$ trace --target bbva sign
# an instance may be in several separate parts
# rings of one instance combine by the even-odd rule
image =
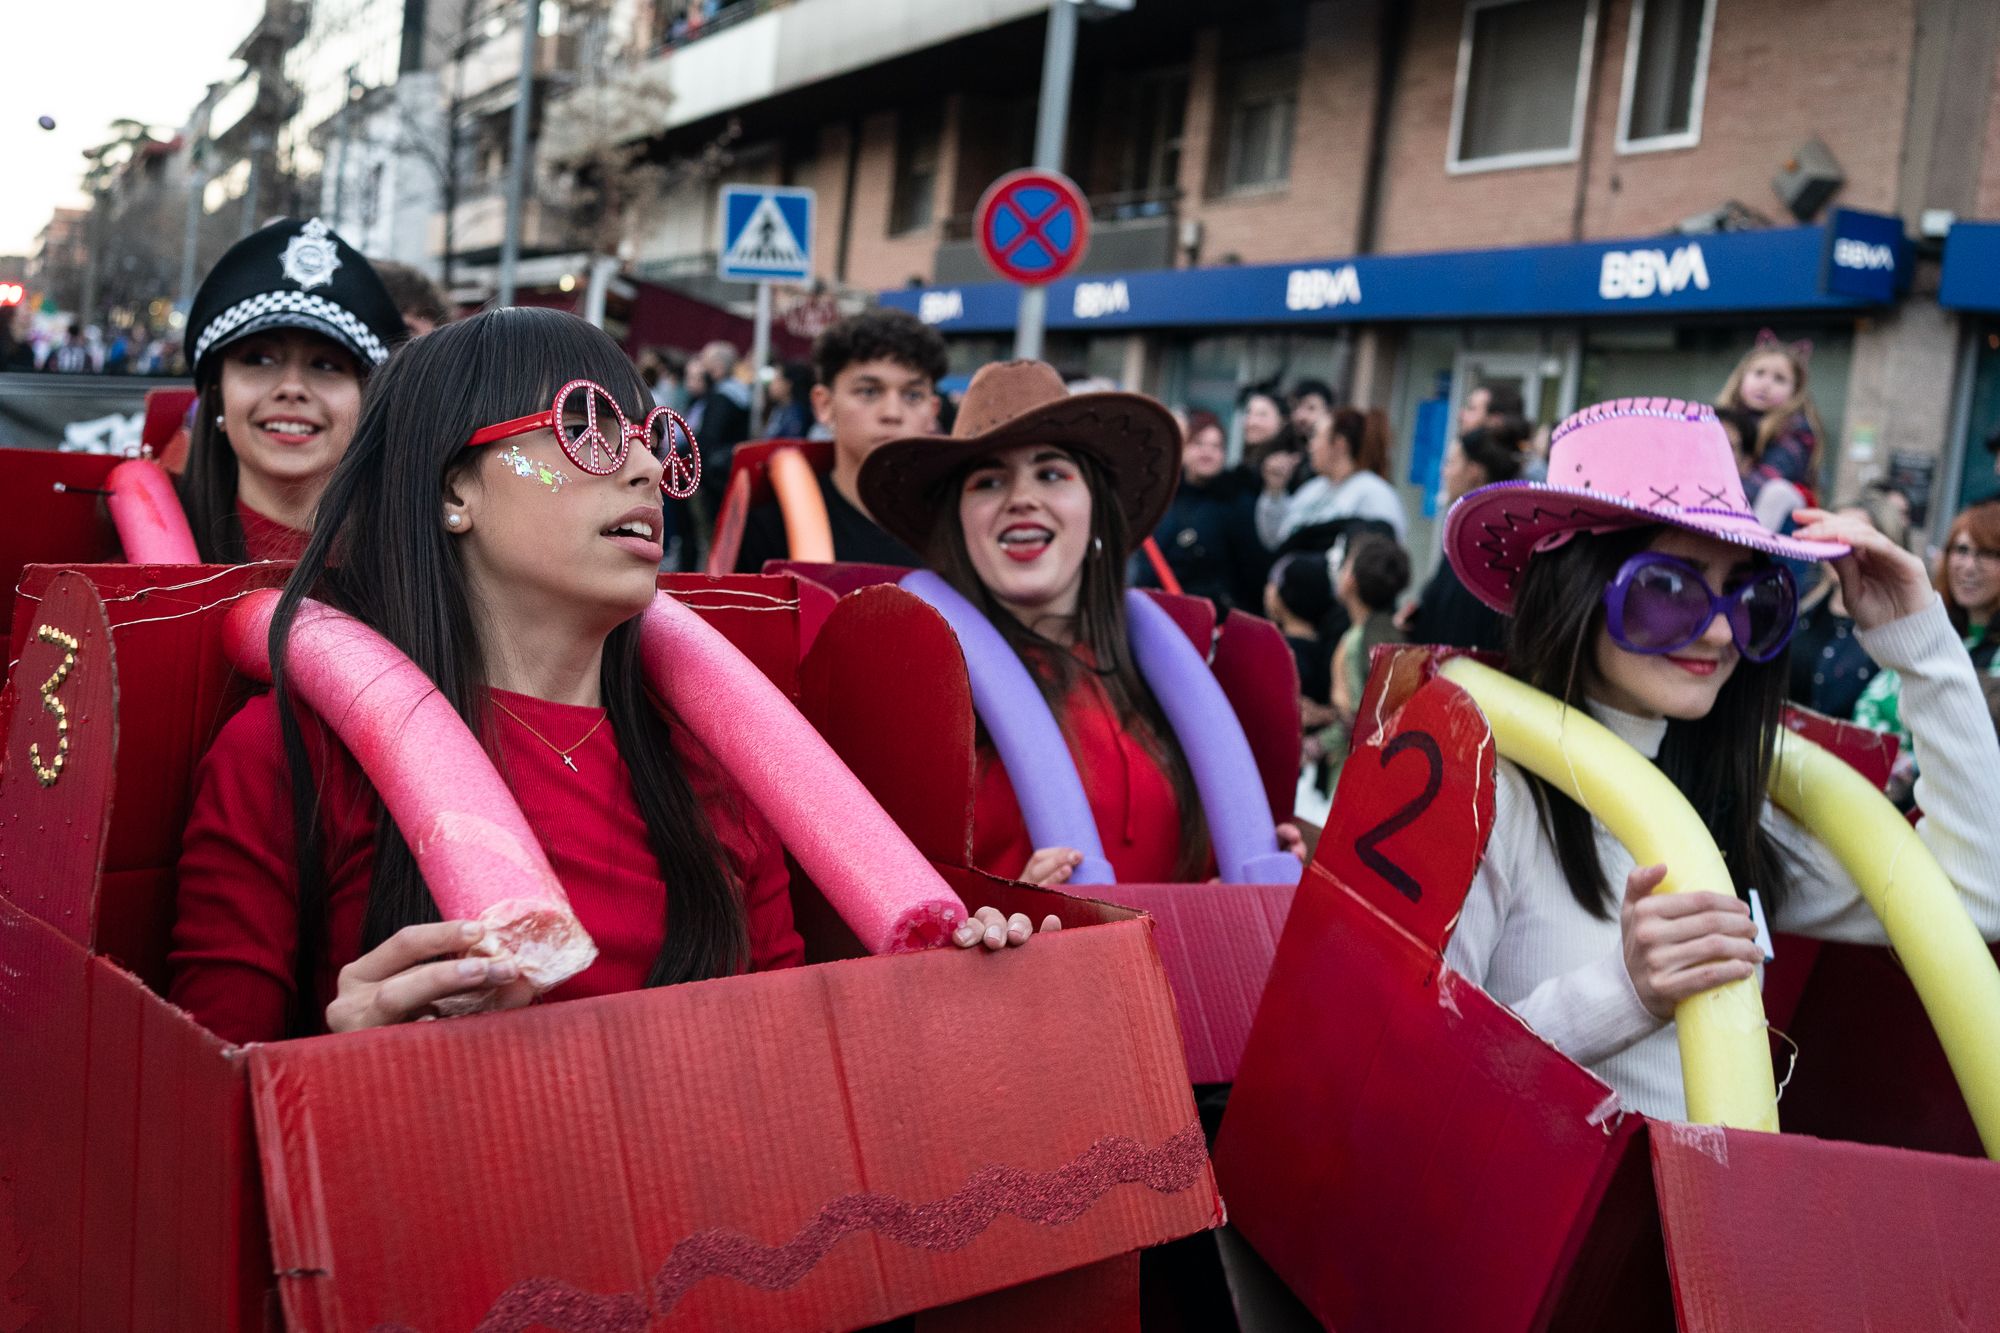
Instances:
[[[1642,299],[1660,295],[1672,295],[1687,289],[1709,290],[1710,280],[1701,246],[1691,242],[1670,252],[1660,249],[1638,249],[1605,252],[1600,263],[1599,295],[1604,300]]]

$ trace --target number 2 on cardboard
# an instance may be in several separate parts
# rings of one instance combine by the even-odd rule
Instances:
[[[1416,795],[1375,826],[1357,837],[1354,850],[1361,862],[1414,904],[1422,900],[1422,888],[1416,879],[1382,852],[1379,846],[1387,839],[1418,820],[1435,800],[1441,789],[1444,765],[1440,747],[1436,739],[1427,732],[1413,730],[1400,733],[1379,752],[1379,762],[1384,771],[1402,752],[1415,750],[1429,766],[1425,784]]]

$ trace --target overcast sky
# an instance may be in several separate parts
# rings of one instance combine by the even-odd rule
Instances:
[[[82,149],[104,140],[109,122],[122,117],[179,126],[210,83],[234,71],[230,55],[263,8],[261,0],[0,0],[0,47],[8,56],[0,97],[0,254],[26,254],[57,204],[81,204]],[[55,118],[57,129],[47,133],[36,122],[43,114]]]

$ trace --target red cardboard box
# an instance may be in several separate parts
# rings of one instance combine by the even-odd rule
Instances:
[[[4,521],[0,521],[0,612],[11,627],[14,593],[28,564],[39,562],[88,563],[119,558],[120,546],[102,495],[108,474],[123,459],[109,455],[75,454],[25,449],[0,449],[0,494],[6,497]],[[58,492],[57,485],[76,489]]]
[[[174,864],[195,762],[240,694],[220,652],[220,617],[229,600],[282,570],[109,567],[32,575],[0,786],[0,1037],[8,1083],[0,1104],[0,1327],[254,1330],[276,1317],[309,1329],[851,1328],[938,1306],[923,1326],[976,1327],[996,1310],[1031,1311],[1042,1326],[1075,1327],[1076,1313],[1130,1327],[1138,1249],[1214,1225],[1219,1212],[1150,922],[1096,903],[954,875],[963,893],[1062,916],[1068,929],[999,956],[951,951],[862,958],[461,1020],[247,1047],[222,1043],[160,997]],[[798,615],[789,581],[732,578],[684,591],[729,633],[763,634]],[[752,649],[766,669],[789,668],[797,653],[778,636]],[[38,779],[67,735],[61,776]]]
[[[1612,1328],[1718,1330],[2000,1328],[2000,1165],[1965,1158],[1651,1121],[1621,1109],[1610,1089],[1445,965],[1442,953],[1491,828],[1495,757],[1484,719],[1462,690],[1433,675],[1429,650],[1381,653],[1361,715],[1378,720],[1347,762],[1328,829],[1296,898],[1214,1152],[1234,1223],[1321,1321],[1345,1330]],[[1840,1039],[1865,1050],[1935,1043],[1928,1031],[1861,1022]],[[1843,1089],[1847,1105],[1939,1097],[1937,1088]],[[1808,1031],[1819,983],[1809,978],[1788,1021]],[[1796,1082],[1781,1107],[1788,1126],[1804,1114]],[[1805,1046],[1802,1070],[1821,1059],[1818,1042]]]
[[[800,707],[922,851],[940,868],[970,866],[975,779],[975,719],[963,656],[944,618],[921,600],[895,586],[863,586],[843,597],[816,636],[802,666]],[[1180,1019],[1190,1075],[1198,1084],[1232,1081],[1294,891],[1292,885],[1079,885],[1080,890],[1153,915]],[[1254,617],[1232,614],[1218,628],[1213,606],[1202,598],[1158,596],[1205,656],[1243,719],[1275,819],[1289,816],[1298,768],[1299,726],[1297,672],[1289,649],[1273,626]],[[828,574],[832,582],[865,581],[867,566],[785,566]]]

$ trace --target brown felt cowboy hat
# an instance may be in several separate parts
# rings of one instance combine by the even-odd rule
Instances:
[[[1089,456],[1100,466],[1126,521],[1130,549],[1136,549],[1152,532],[1172,499],[1180,474],[1181,433],[1177,422],[1161,404],[1143,395],[1124,392],[1097,392],[1071,395],[1056,369],[1040,360],[1017,360],[986,365],[973,375],[950,436],[921,436],[890,442],[873,451],[857,478],[861,499],[880,526],[918,551],[925,551],[945,505],[944,482],[974,462],[1002,450],[1023,444],[1048,444]]]

